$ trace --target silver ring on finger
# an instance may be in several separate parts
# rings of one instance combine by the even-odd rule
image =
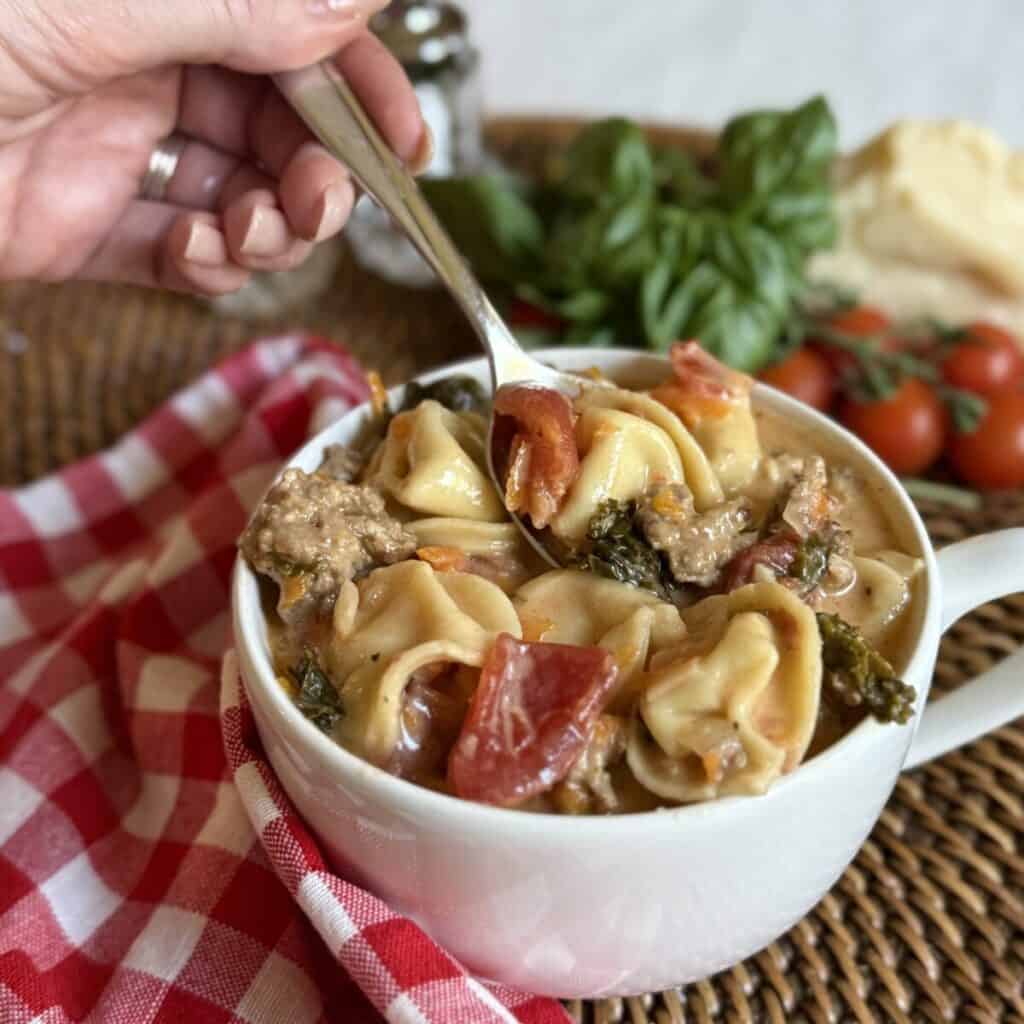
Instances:
[[[151,154],[147,170],[142,180],[139,192],[140,197],[146,200],[160,202],[165,198],[169,184],[176,170],[182,154],[190,140],[187,136],[173,132],[158,143]]]

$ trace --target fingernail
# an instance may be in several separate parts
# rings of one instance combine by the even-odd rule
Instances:
[[[316,230],[312,241],[319,242],[332,236],[341,230],[347,218],[351,205],[349,198],[349,189],[345,186],[338,184],[332,184],[325,189],[318,203],[318,216]]]
[[[306,5],[309,12],[315,15],[325,15],[348,19],[367,19],[381,10],[386,6],[389,0],[306,0]]]
[[[184,252],[185,259],[199,265],[211,267],[223,265],[227,259],[227,247],[223,236],[219,230],[202,221],[195,221],[191,224]]]
[[[252,209],[239,249],[242,254],[248,256],[269,256],[279,254],[287,248],[291,240],[287,221],[279,211],[265,206],[257,206]]]
[[[433,134],[428,124],[424,121],[423,128],[417,148],[409,164],[410,171],[415,175],[423,173],[431,164],[435,151]]]

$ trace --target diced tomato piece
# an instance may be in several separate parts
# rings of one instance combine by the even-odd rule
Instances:
[[[507,385],[499,389],[494,402],[495,419],[493,445],[499,478],[504,481],[506,506],[512,511],[528,515],[536,529],[544,528],[556,514],[563,500],[579,473],[579,457],[575,437],[575,416],[568,398],[557,391],[532,385]]]
[[[691,341],[673,343],[669,354],[675,378],[651,391],[651,397],[665,405],[678,415],[685,423],[692,426],[701,419],[721,417],[729,413],[737,402],[747,397],[752,385],[751,378],[722,364],[702,348],[697,341]]]
[[[748,395],[753,381],[746,375],[730,368],[713,357],[694,340],[672,344],[669,355],[670,361],[678,383],[686,390],[693,394],[726,399],[742,398]]]
[[[515,804],[546,790],[564,778],[584,748],[616,680],[617,668],[614,656],[603,648],[520,641],[507,634],[500,634],[485,662],[474,697],[448,762],[448,780],[456,796],[501,806]]]
[[[465,552],[453,547],[437,546],[425,546],[416,550],[416,555],[420,560],[428,563],[435,571],[442,572],[450,571],[459,572],[466,572],[469,559]]]
[[[770,569],[777,575],[785,575],[795,561],[800,542],[796,535],[786,532],[766,538],[737,553],[722,571],[721,580],[718,589],[725,594],[753,581],[755,568],[759,565],[763,565]]]

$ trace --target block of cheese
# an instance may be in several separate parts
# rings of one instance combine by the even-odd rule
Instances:
[[[930,315],[953,322],[990,318],[1018,331],[1024,330],[1024,152],[1015,152],[983,127],[962,121],[928,122],[904,121],[895,124],[837,166],[836,180],[840,238],[835,249],[818,255],[811,264],[810,276],[853,287],[864,301],[878,304],[897,317]]]

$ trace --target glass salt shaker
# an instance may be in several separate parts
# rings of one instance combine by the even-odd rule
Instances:
[[[467,17],[457,5],[439,0],[396,0],[371,19],[370,27],[401,63],[412,82],[434,141],[433,159],[425,174],[447,176],[473,173],[480,168],[483,157],[478,54],[469,41]],[[257,272],[239,292],[210,299],[212,307],[223,315],[254,319],[270,319],[325,292],[335,279],[344,243],[334,240],[318,245],[305,264],[289,272]],[[425,287],[435,282],[434,275],[409,242],[394,229],[387,215],[365,196],[360,198],[344,233],[357,260],[364,267],[394,282]]]
[[[424,118],[434,137],[434,154],[424,176],[446,177],[475,173],[483,163],[481,100],[479,82],[479,55],[469,40],[467,16],[457,5],[441,0],[396,0],[370,20],[370,28],[401,63],[414,86]],[[358,263],[388,279],[408,285],[425,286],[434,283],[434,275],[405,237],[394,229],[387,215],[366,197],[361,198],[345,233]]]

